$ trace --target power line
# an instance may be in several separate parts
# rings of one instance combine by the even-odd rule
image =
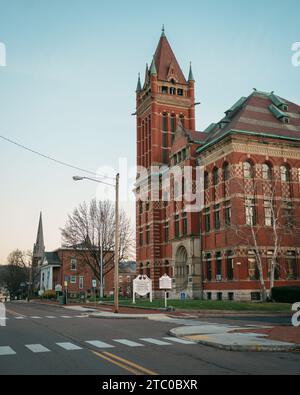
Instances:
[[[116,178],[104,175],[100,175],[93,172],[76,166],[49,156],[41,153],[28,147],[10,139],[4,136],[0,135],[0,138],[7,142],[12,144],[27,151],[43,158],[51,161],[63,166],[77,170],[97,177],[109,179],[113,180]]]

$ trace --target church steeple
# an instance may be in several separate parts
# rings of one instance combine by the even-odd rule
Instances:
[[[36,265],[38,264],[39,260],[43,258],[45,251],[44,239],[43,230],[42,213],[40,213],[40,215],[38,229],[37,235],[36,242],[34,245],[33,254],[33,264]]]

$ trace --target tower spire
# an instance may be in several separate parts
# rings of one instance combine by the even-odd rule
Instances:
[[[190,62],[190,66],[189,73],[188,81],[195,81],[192,69],[192,62]]]
[[[165,30],[165,26],[163,23],[162,30],[161,37],[166,37]]]
[[[140,72],[138,75],[138,80],[136,92],[138,93],[142,91],[141,81],[140,76]]]
[[[153,56],[153,58],[150,69],[150,74],[153,75],[157,75],[157,71],[155,63],[155,56]]]

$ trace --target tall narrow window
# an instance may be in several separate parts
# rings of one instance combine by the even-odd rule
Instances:
[[[271,181],[272,179],[272,170],[271,166],[270,166],[267,164],[263,164],[262,167],[262,171],[263,179],[267,181]]]
[[[290,180],[290,175],[288,166],[284,165],[280,167],[281,179],[282,182],[289,182]]]
[[[232,281],[234,278],[234,268],[233,263],[234,265],[233,253],[232,251],[228,251],[227,254],[227,260],[226,264],[227,268],[227,280]]]
[[[217,186],[219,182],[219,173],[218,168],[214,168],[213,173],[213,182],[214,186]]]
[[[220,230],[221,225],[220,220],[220,205],[218,204],[214,206],[214,214],[215,226],[215,230]]]
[[[162,119],[162,128],[163,132],[167,132],[168,128],[167,130],[167,115],[168,114],[164,113]]]
[[[230,165],[227,163],[226,163],[223,168],[223,177],[225,182],[229,180],[230,178]]]
[[[216,272],[217,280],[220,280],[222,276],[222,254],[221,252],[217,252],[216,257]]]
[[[166,222],[165,225],[165,242],[169,242],[169,222]]]
[[[267,250],[267,254],[268,272],[268,277],[270,280],[271,276],[271,272],[273,265],[273,259],[274,261],[275,259],[274,265],[275,263],[274,274],[274,278],[277,282],[279,280],[280,276],[280,272],[278,264],[278,260],[276,258],[274,259],[273,254],[274,256],[274,251],[269,250],[268,252]]]
[[[225,222],[226,226],[230,226],[231,224],[231,201],[226,201],[225,204]]]
[[[77,259],[75,258],[71,258],[71,269],[72,271],[76,271],[77,269]]]
[[[146,241],[147,245],[150,244],[150,225],[147,225],[146,230]]]
[[[210,208],[206,208],[205,211],[205,230],[206,232],[210,232],[211,228],[210,227]]]
[[[255,204],[255,200],[250,198],[251,199],[247,198],[245,202],[246,220],[246,224],[249,226],[255,226],[256,224],[256,215]]]
[[[187,214],[186,211],[183,215],[183,235],[186,236],[188,232],[188,221]]]
[[[251,163],[247,161],[248,162],[244,162],[243,166],[244,176],[245,179],[252,179],[254,175],[254,171],[253,167]]]
[[[140,230],[139,235],[140,246],[143,246],[143,229],[141,226]]]
[[[176,215],[175,218],[175,237],[178,238],[180,237],[180,219],[179,215]]]
[[[249,276],[250,280],[259,280],[259,274],[256,257],[254,251],[249,251],[248,256],[248,264]]]
[[[209,186],[209,175],[206,171],[204,174],[204,189],[207,190]]]
[[[207,281],[211,281],[212,279],[212,268],[211,263],[212,265],[211,258],[212,260],[211,255],[212,254],[207,254],[206,257],[206,265],[207,277]]]
[[[292,228],[294,224],[293,215],[293,206],[291,201],[284,201],[282,207],[284,223],[287,228]]]
[[[265,200],[264,203],[265,221],[265,226],[271,227],[272,225],[273,227],[273,217],[272,202],[269,200]]]
[[[176,117],[177,116],[173,115],[171,117],[171,128],[172,144],[173,144],[175,138],[176,126]]]
[[[288,251],[287,254],[286,259],[286,263],[287,279],[292,280],[298,279],[297,278],[297,274],[298,276],[297,269],[297,264],[296,253],[293,251]]]

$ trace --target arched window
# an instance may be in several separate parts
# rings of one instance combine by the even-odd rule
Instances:
[[[204,175],[204,189],[207,190],[209,186],[209,176],[208,172],[205,172]]]
[[[270,165],[266,163],[262,165],[262,175],[264,180],[268,180],[268,181],[272,180],[272,169]]]
[[[217,186],[219,182],[219,173],[218,168],[214,168],[213,173],[213,182],[214,186]]]
[[[224,181],[228,181],[230,178],[230,165],[227,163],[225,163],[223,167],[223,175]]]
[[[290,180],[290,174],[289,167],[286,165],[282,165],[280,168],[281,177],[281,181],[284,182],[289,182]]]
[[[246,163],[245,161],[243,165],[244,177],[246,179],[252,179],[254,175],[254,171],[253,166],[250,162],[246,161]]]

